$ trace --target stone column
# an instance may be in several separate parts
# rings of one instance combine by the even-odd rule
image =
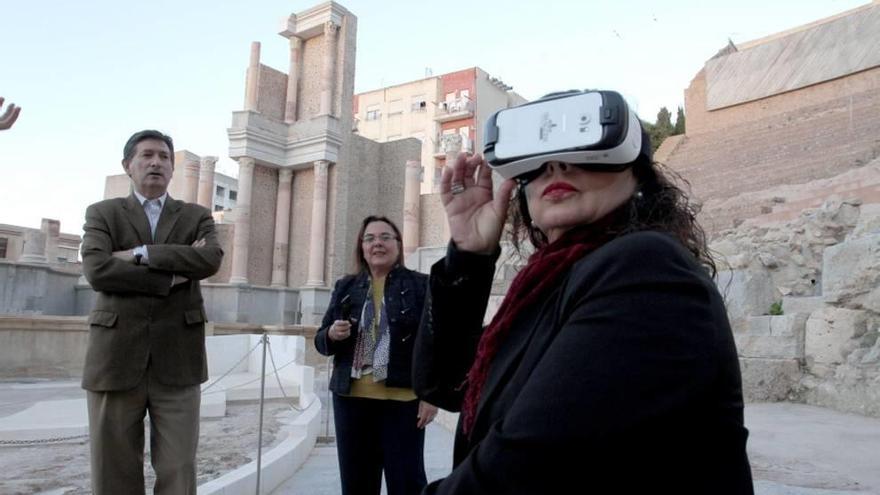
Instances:
[[[57,262],[58,254],[58,248],[60,236],[60,221],[52,219],[43,218],[41,221],[41,231],[46,235],[45,244],[45,248],[43,254],[46,260],[51,263]]]
[[[300,63],[299,63],[302,41],[299,37],[294,36],[290,36],[289,40],[290,44],[290,56],[285,115],[285,122],[289,124],[296,121],[298,83],[300,72]]]
[[[27,263],[47,263],[46,252],[46,248],[47,234],[42,231],[28,229],[23,232],[23,243],[22,254],[19,261]]]
[[[406,160],[405,173],[403,223],[403,239],[402,239],[404,254],[409,254],[415,251],[419,244],[420,186],[420,162],[415,160]]]
[[[189,203],[194,203],[197,201],[200,176],[200,166],[199,161],[184,161],[184,184],[182,200]]]
[[[315,287],[324,285],[325,245],[327,200],[328,192],[328,174],[329,162],[325,160],[314,161],[314,192],[312,210],[308,272],[306,285]]]
[[[333,93],[335,86],[335,82],[337,41],[339,25],[329,21],[324,24],[324,45],[325,49],[321,82],[320,110],[318,115],[332,115],[333,105]]]
[[[201,158],[201,164],[199,176],[197,200],[198,204],[213,211],[214,177],[215,169],[215,165],[218,160],[217,156],[206,156]]]
[[[247,284],[248,260],[248,246],[250,235],[251,198],[255,160],[249,157],[239,158],[239,173],[238,182],[239,188],[235,212],[235,225],[233,239],[233,255],[229,284]]]
[[[245,110],[250,111],[257,111],[257,106],[259,83],[260,61],[260,42],[252,42],[251,46],[250,61],[247,74]]]
[[[271,286],[276,287],[287,287],[287,270],[289,243],[289,233],[291,202],[291,187],[293,172],[291,168],[281,168],[279,172],[279,184],[277,196],[275,223],[275,233],[273,257],[273,268]]]

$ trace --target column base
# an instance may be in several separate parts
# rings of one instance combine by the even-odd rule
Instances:
[[[228,283],[234,285],[247,285],[248,281],[246,277],[235,277],[235,276],[230,278]]]

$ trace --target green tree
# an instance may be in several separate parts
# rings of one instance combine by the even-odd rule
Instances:
[[[656,122],[653,124],[643,121],[643,124],[650,138],[652,146],[652,150],[656,151],[665,139],[673,133],[674,128],[671,122],[671,115],[666,107],[662,107],[658,113]]]
[[[673,131],[673,135],[685,134],[686,130],[685,123],[686,121],[684,112],[683,107],[679,106],[677,111],[677,115],[676,120]]]

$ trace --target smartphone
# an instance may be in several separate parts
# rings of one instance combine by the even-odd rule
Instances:
[[[340,308],[341,312],[340,319],[346,321],[351,321],[351,310],[352,312],[351,304],[350,295],[346,294],[340,301]]]

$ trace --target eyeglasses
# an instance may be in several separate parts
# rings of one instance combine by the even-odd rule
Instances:
[[[371,244],[375,241],[378,240],[384,243],[388,243],[398,238],[396,236],[388,233],[384,233],[377,236],[372,234],[367,234],[362,237],[363,243],[367,244]]]

